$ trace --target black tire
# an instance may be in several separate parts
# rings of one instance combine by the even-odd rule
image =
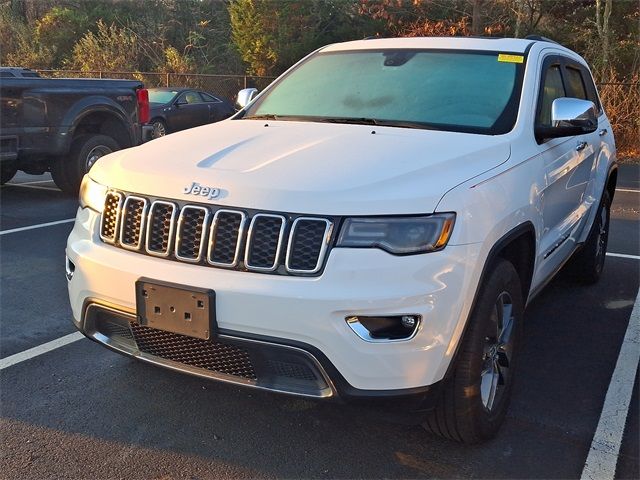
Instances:
[[[16,174],[18,170],[17,161],[11,161],[7,162],[2,162],[0,169],[0,185],[4,185],[7,182],[11,180]]]
[[[120,149],[119,144],[112,138],[108,136],[100,134],[83,134],[73,139],[71,147],[68,157],[61,157],[55,160],[51,168],[53,178],[57,186],[64,192],[70,195],[77,195],[83,177],[89,170],[95,161],[102,156]]]
[[[169,133],[165,122],[160,118],[155,118],[150,121],[150,123],[153,129],[151,134],[151,138],[154,139],[159,138],[168,134]]]
[[[524,309],[520,279],[513,265],[505,260],[499,260],[493,267],[481,288],[456,358],[452,375],[444,381],[441,394],[435,408],[428,413],[424,428],[434,434],[456,441],[469,444],[491,439],[497,433],[505,417],[510,400],[518,354],[522,335]],[[500,322],[505,327],[500,334]],[[506,313],[510,305],[510,314]],[[502,317],[497,314],[502,311]],[[501,347],[501,338],[504,343]]]
[[[594,284],[600,279],[605,263],[609,229],[611,200],[607,190],[603,194],[592,226],[586,241],[580,250],[575,253],[569,262],[567,270],[570,276],[575,282],[587,285]]]

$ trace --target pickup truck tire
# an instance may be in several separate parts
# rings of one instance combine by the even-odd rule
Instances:
[[[609,194],[605,189],[600,202],[599,207],[588,237],[581,249],[575,253],[568,263],[568,272],[570,276],[575,282],[587,285],[596,283],[599,279],[602,273],[604,266],[608,241],[609,226],[610,220],[610,208],[611,202]]]
[[[14,177],[18,170],[17,161],[9,161],[1,163],[0,172],[0,185],[3,185]]]
[[[435,408],[428,413],[423,427],[432,433],[459,442],[471,444],[489,439],[496,434],[506,414],[511,394],[518,351],[522,335],[524,306],[519,275],[511,263],[501,259],[494,265],[481,288],[458,352],[452,375],[444,381],[441,394]]]
[[[111,137],[100,134],[83,134],[73,139],[68,157],[60,157],[55,160],[51,168],[52,176],[57,186],[64,192],[70,195],[77,195],[83,177],[89,170],[94,163],[102,156],[120,149],[118,143]]]

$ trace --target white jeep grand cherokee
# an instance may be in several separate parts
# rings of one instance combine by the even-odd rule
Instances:
[[[229,120],[192,129],[103,157],[83,180],[77,220],[66,245],[68,288],[76,326],[89,337],[114,350],[171,369],[221,381],[316,398],[407,400],[424,415],[426,429],[452,439],[471,443],[494,435],[506,413],[521,345],[523,309],[568,260],[580,281],[596,282],[604,265],[610,204],[616,181],[615,145],[586,62],[574,52],[545,39],[398,38],[356,41],[323,47],[296,64]]]

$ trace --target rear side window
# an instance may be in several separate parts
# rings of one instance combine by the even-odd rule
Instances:
[[[220,100],[213,96],[203,92],[200,92],[200,94],[204,100],[206,102],[221,103],[221,100]]]
[[[545,126],[551,126],[551,110],[553,99],[565,97],[566,95],[562,80],[561,70],[559,65],[552,65],[545,72],[541,94],[541,99],[536,122],[538,125]]]
[[[581,70],[582,72],[582,78],[584,82],[586,89],[587,99],[593,102],[596,106],[597,111],[601,114],[602,110],[597,93],[597,90],[594,83],[591,75],[587,69],[583,67]]]
[[[0,78],[13,78],[16,76],[12,73],[7,71],[0,71]]]
[[[581,72],[577,69],[571,67],[567,67],[566,71],[567,75],[567,82],[571,97],[587,100],[587,96]]]

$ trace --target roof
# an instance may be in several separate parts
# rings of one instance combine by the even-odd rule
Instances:
[[[539,40],[507,38],[484,37],[406,37],[402,38],[379,38],[353,41],[329,45],[321,50],[325,52],[351,50],[361,50],[394,48],[401,49],[446,49],[485,50],[511,52],[524,52],[532,44]]]

